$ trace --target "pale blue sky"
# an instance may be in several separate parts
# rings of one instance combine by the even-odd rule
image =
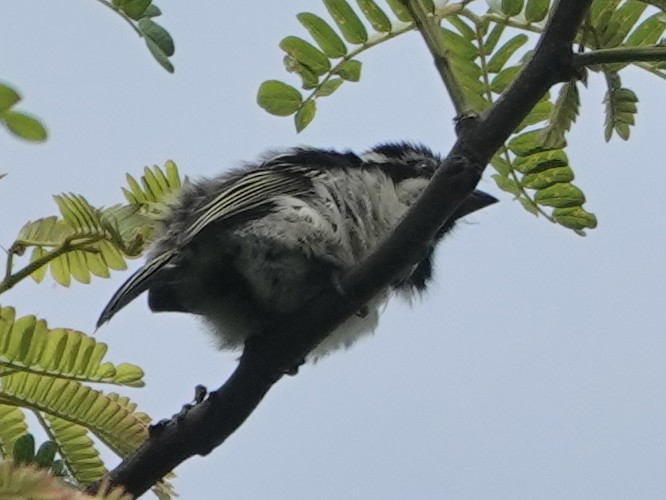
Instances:
[[[502,200],[464,225],[438,251],[437,278],[431,293],[413,308],[394,302],[387,309],[375,336],[278,384],[247,423],[218,450],[180,466],[175,484],[183,499],[227,498],[308,500],[403,499],[663,499],[666,495],[666,337],[664,330],[666,280],[663,199],[666,171],[662,168],[663,82],[634,70],[623,81],[640,95],[638,123],[629,142],[603,143],[602,82],[595,76],[582,94],[584,110],[570,141],[570,157],[580,185],[601,223],[586,239],[530,215],[486,179],[480,184]],[[302,10],[324,12],[319,2],[187,2],[161,1],[162,22],[176,39],[176,75],[168,75],[151,59],[141,40],[116,16],[93,0],[54,2],[27,0],[8,3],[0,22],[0,78],[17,86],[26,98],[22,109],[38,114],[49,127],[50,139],[44,146],[21,143],[0,131],[0,171],[10,174],[0,182],[0,243],[9,245],[25,221],[57,212],[51,194],[73,190],[97,204],[118,203],[125,173],[140,174],[142,166],[173,159],[187,176],[215,175],[270,148],[303,144],[361,150],[383,141],[404,139],[422,142],[444,153],[452,142],[452,110],[420,39],[412,33],[366,54],[361,84],[345,84],[333,97],[320,102],[318,119],[298,137],[290,120],[268,116],[253,101],[261,80],[286,77],[277,45],[282,36],[303,33],[294,16]],[[218,353],[196,320],[180,315],[152,315],[142,299],[136,301],[96,335],[110,345],[110,359],[137,363],[146,369],[147,388],[123,391],[155,418],[167,417],[192,397],[195,384],[217,387],[234,367],[235,353]],[[70,326],[90,333],[101,308],[127,273],[115,273],[112,279],[62,289],[49,279],[39,287],[24,282],[3,297],[3,304],[46,318],[51,326]]]

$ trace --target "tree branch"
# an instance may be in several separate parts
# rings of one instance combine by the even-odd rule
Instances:
[[[574,62],[577,67],[586,67],[603,64],[624,63],[631,63],[655,61],[666,61],[666,47],[620,47],[595,50],[574,55]]]
[[[552,14],[533,56],[512,85],[498,101],[480,117],[462,118],[458,124],[459,138],[431,183],[387,241],[351,273],[342,279],[342,287],[348,292],[343,297],[333,290],[321,295],[269,332],[249,340],[238,366],[227,382],[205,400],[184,414],[154,428],[149,439],[106,477],[113,485],[121,485],[137,497],[183,461],[196,454],[206,455],[220,444],[244,422],[274,383],[280,379],[283,373],[293,367],[333,329],[389,284],[408,266],[417,262],[435,233],[475,187],[487,162],[550,87],[556,83],[569,80],[575,71],[573,65],[572,41],[592,0],[560,0],[553,8]],[[415,8],[418,0],[405,0]]]

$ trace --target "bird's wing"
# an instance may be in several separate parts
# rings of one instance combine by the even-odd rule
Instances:
[[[210,224],[235,217],[269,205],[276,196],[297,196],[307,193],[312,187],[310,179],[303,175],[294,175],[298,167],[291,165],[284,165],[277,169],[255,170],[239,177],[225,186],[223,191],[197,211],[191,224],[185,229],[180,241],[181,248],[186,245]],[[138,270],[118,289],[102,312],[97,322],[97,328],[112,318],[116,313],[159,280],[159,273],[178,256],[178,248],[157,255]]]
[[[302,175],[292,175],[297,167],[284,166],[285,168],[278,170],[259,170],[251,172],[241,177],[231,184],[211,201],[198,210],[196,218],[186,230],[185,241],[189,242],[206,227],[213,222],[232,218],[269,205],[275,196],[296,196],[306,194],[312,187],[311,180]]]

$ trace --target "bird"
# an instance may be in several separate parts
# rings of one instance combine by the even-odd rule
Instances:
[[[373,252],[389,235],[425,188],[444,160],[425,145],[407,142],[382,143],[362,153],[310,147],[299,147],[266,153],[258,159],[215,177],[185,183],[158,221],[154,240],[147,253],[146,262],[115,292],[96,322],[98,328],[146,290],[149,308],[155,312],[183,312],[201,316],[212,332],[220,349],[240,350],[247,339],[295,311],[324,290],[339,283],[339,278]],[[307,361],[316,361],[333,352],[348,347],[376,329],[381,311],[390,296],[397,295],[409,300],[424,293],[433,277],[433,254],[436,246],[454,227],[459,219],[497,202],[495,196],[474,189],[438,231],[421,260],[405,271],[403,276],[378,294],[360,311],[346,320],[308,355]]]

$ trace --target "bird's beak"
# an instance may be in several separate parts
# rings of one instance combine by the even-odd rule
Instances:
[[[489,194],[479,190],[474,190],[467,198],[457,209],[452,218],[455,220],[493,204],[500,200]]]

